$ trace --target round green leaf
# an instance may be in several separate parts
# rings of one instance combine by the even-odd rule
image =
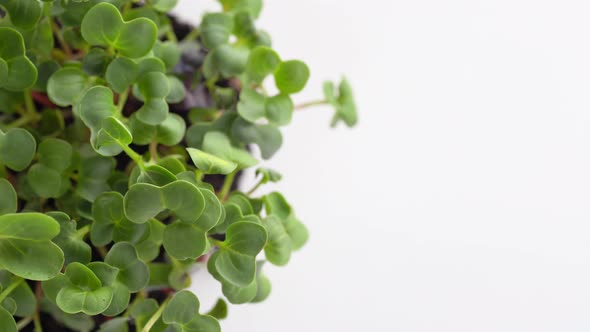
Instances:
[[[294,109],[294,105],[289,95],[284,94],[280,94],[273,97],[267,98],[265,106],[266,110],[266,117],[269,121],[269,123],[279,126],[283,126],[289,124],[291,121]]]
[[[38,149],[39,159],[40,163],[48,167],[59,172],[63,172],[70,166],[73,153],[72,146],[67,142],[63,140],[54,138],[47,138],[41,142]]]
[[[289,236],[286,231],[282,222],[277,216],[271,215],[262,221],[267,231],[268,235],[268,241],[264,248],[265,255],[268,261],[275,265],[282,266],[288,264],[291,254],[291,241]]]
[[[243,143],[248,144],[254,143],[258,145],[260,149],[262,157],[265,159],[269,159],[278,151],[282,144],[282,136],[279,130],[274,125],[262,125],[250,123],[242,119],[238,119],[233,123],[232,130],[231,129],[233,138]]]
[[[0,27],[0,57],[3,61],[2,70],[5,73],[0,82],[0,88],[4,88],[8,90],[19,91],[33,86],[37,78],[37,70],[35,66],[25,54],[25,46],[23,37],[17,30],[6,27]]]
[[[138,72],[138,65],[132,60],[128,58],[122,57],[118,57],[111,62],[108,66],[106,70],[105,80],[106,80],[115,92],[120,93],[124,92],[127,89],[136,81]]]
[[[9,14],[11,23],[17,27],[25,29],[29,29],[33,28],[38,21],[41,16],[42,12],[42,7],[40,2],[36,0],[0,0],[0,6],[4,7]]]
[[[56,198],[62,195],[64,187],[69,186],[66,182],[70,180],[65,178],[57,171],[42,164],[35,164],[28,169],[27,176],[27,182],[38,196],[45,198]]]
[[[189,155],[195,166],[205,174],[228,174],[232,172],[236,169],[237,165],[233,162],[222,159],[213,155],[194,148],[186,148]]]
[[[36,142],[33,136],[27,131],[21,128],[12,128],[5,133],[0,130],[0,163],[6,165],[7,167],[16,171],[22,171],[30,164],[34,156],[36,148]]]
[[[266,76],[274,72],[280,63],[281,62],[280,58],[276,52],[270,48],[264,46],[260,46],[253,49],[250,54],[248,60],[246,67],[246,72],[249,79],[260,84]]]
[[[0,178],[0,197],[3,197],[0,201],[0,215],[11,213],[15,213],[18,207],[17,202],[17,195],[15,190],[10,182],[6,179]]]
[[[111,46],[118,50],[122,55],[132,58],[138,58],[147,54],[152,48],[157,38],[157,26],[149,19],[141,17],[127,22],[124,21],[118,9],[114,5],[107,3],[101,3],[92,7],[84,17],[81,26],[81,33],[85,40],[92,45]]]
[[[55,72],[48,80],[47,90],[49,98],[57,105],[65,107],[75,104],[89,85],[89,78],[83,71],[78,68],[72,67],[65,67]]]
[[[180,143],[184,137],[186,130],[186,124],[184,120],[180,115],[173,113],[169,113],[164,121],[157,126],[156,139],[159,143],[165,145],[170,146],[174,146]]]
[[[119,269],[117,276],[117,280],[126,286],[132,292],[137,292],[146,286],[149,280],[149,269],[138,257],[136,250],[130,243],[124,242],[119,242],[114,245],[105,257],[105,263],[110,265]]]
[[[3,332],[17,332],[18,330],[14,319],[11,313],[10,313],[5,309],[1,307],[0,308],[0,328],[1,328]]]
[[[309,68],[307,66],[304,62],[297,60],[291,60],[280,63],[274,74],[275,82],[276,86],[282,93],[289,94],[295,93],[301,91],[305,86],[309,78],[310,74]]]
[[[50,241],[53,238],[58,235],[60,230],[59,225],[53,218],[39,213],[20,213],[18,214],[7,214],[0,216],[0,265],[5,269],[16,275],[32,280],[46,280],[52,278],[58,274],[64,262],[64,257],[63,253],[59,247]]]
[[[265,97],[257,92],[253,89],[247,89],[242,90],[240,94],[240,100],[237,105],[237,110],[241,117],[245,119],[250,122],[255,122],[261,118],[265,116]]]
[[[233,16],[223,13],[210,13],[203,16],[201,27],[200,27],[204,45],[211,49],[228,42],[233,28]]]

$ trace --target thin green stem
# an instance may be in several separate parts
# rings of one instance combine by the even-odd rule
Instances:
[[[30,89],[26,89],[24,93],[24,98],[27,116],[31,118],[31,120],[36,121],[38,118],[31,91]]]
[[[153,315],[148,321],[142,331],[143,332],[149,332],[156,323],[161,316],[166,307],[170,300],[170,298],[167,298],[162,304],[160,307]]]
[[[195,40],[200,36],[200,30],[196,28],[195,28],[188,34],[183,38],[182,42],[194,41]]]
[[[26,317],[17,322],[16,326],[19,331],[26,327],[31,322],[33,321],[34,317],[33,315]]]
[[[204,175],[204,174],[201,170],[197,169],[195,171],[195,177],[198,183],[201,183],[203,179]]]
[[[58,41],[61,47],[64,51],[68,58],[72,56],[72,51],[70,47],[65,41],[63,38],[62,33],[59,27],[54,19],[51,19],[51,26],[53,33]]]
[[[14,128],[21,127],[27,124],[33,120],[33,119],[28,116],[29,115],[26,115],[22,116],[18,119],[7,125],[8,128]]]
[[[34,330],[34,332],[43,332],[42,324],[41,323],[39,311],[36,311],[33,318],[35,327]]]
[[[246,193],[248,196],[252,195],[263,183],[263,182],[262,178],[255,186]]]
[[[123,144],[121,147],[123,150],[142,170],[145,169],[145,165],[142,156],[137,153],[132,149],[128,146]]]
[[[24,281],[24,279],[19,277],[15,277],[17,276],[13,277],[15,278],[13,282],[0,293],[0,303],[2,303],[7,296]]]
[[[87,225],[77,230],[76,234],[78,238],[82,239],[89,233],[90,229],[90,225]]]
[[[128,98],[130,89],[126,89],[125,91],[120,94],[119,95],[117,104],[117,108],[120,115],[123,111],[123,110]]]
[[[229,193],[233,184],[237,172],[235,171],[226,176],[224,182],[220,191],[218,194],[218,198],[223,201],[225,201],[226,200]]]
[[[176,35],[172,29],[171,27],[166,30],[166,36],[168,40],[174,42],[174,43],[178,43],[178,40]]]
[[[107,253],[108,253],[106,248],[102,246],[99,246],[95,247],[95,248],[99,254],[103,259],[106,257]]]
[[[155,141],[150,142],[149,147],[150,156],[152,160],[156,161],[159,159],[158,152],[158,142],[154,140]]]
[[[295,110],[299,110],[315,106],[324,105],[330,104],[329,103],[329,102],[325,100],[319,100],[315,101],[312,101],[303,103],[295,106]]]

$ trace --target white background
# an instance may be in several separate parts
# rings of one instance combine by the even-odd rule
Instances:
[[[363,0],[267,0],[259,25],[269,31],[282,58],[305,59],[313,71],[307,90],[296,97],[299,102],[321,98],[321,81],[347,75],[354,85],[361,114],[358,128],[329,130],[329,108],[314,108],[297,113],[291,126],[284,130],[284,147],[268,165],[281,170],[285,180],[268,190],[282,190],[311,230],[311,240],[287,267],[266,269],[273,282],[273,295],[263,304],[230,307],[230,317],[222,323],[225,332],[378,331],[412,332],[511,331],[590,331],[590,19],[590,2],[583,0]],[[218,9],[213,1],[182,0],[178,8],[181,15],[198,23],[204,9]],[[219,289],[216,283],[198,273],[194,288],[206,307],[212,304]]]

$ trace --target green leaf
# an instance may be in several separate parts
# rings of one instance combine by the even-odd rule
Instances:
[[[81,33],[85,40],[92,45],[107,46],[111,46],[118,50],[122,55],[132,58],[138,58],[146,55],[152,48],[157,38],[157,27],[154,22],[146,18],[138,18],[125,22],[117,8],[111,4],[107,3],[101,3],[92,7],[84,17],[81,26]]]
[[[332,105],[335,107],[336,111],[332,120],[332,126],[334,126],[341,121],[345,123],[349,127],[353,127],[358,121],[357,109],[355,101],[353,95],[352,89],[348,81],[344,78],[341,82],[339,86],[339,95],[337,99],[332,101]]]
[[[38,196],[45,198],[56,198],[61,196],[70,186],[69,179],[62,176],[59,172],[40,163],[38,163],[30,167],[27,173],[27,182]]]
[[[11,299],[16,305],[16,309],[13,314],[14,316],[25,317],[32,315],[36,309],[36,299],[34,294],[29,286],[27,282],[20,282],[17,287],[13,289],[7,297],[7,299]],[[18,281],[20,278],[13,275],[7,271],[2,271],[0,274],[0,282],[4,288],[8,287],[11,284]]]
[[[286,265],[289,261],[292,251],[290,238],[286,231],[282,222],[276,215],[271,215],[263,220],[263,224],[265,227],[268,234],[268,241],[264,248],[265,255],[268,261],[275,265],[281,266]]]
[[[309,237],[309,233],[307,229],[304,224],[299,221],[292,213],[287,219],[283,221],[285,229],[291,240],[291,246],[293,250],[298,250],[305,245]]]
[[[257,285],[257,292],[255,297],[250,301],[253,303],[258,303],[263,301],[267,299],[271,292],[272,286],[269,279],[263,274],[261,270],[263,262],[258,262],[257,269],[256,281]]]
[[[262,125],[250,123],[242,119],[237,119],[233,124],[231,131],[232,131],[232,137],[236,140],[246,144],[250,144],[252,143],[257,144],[260,149],[261,153],[263,159],[269,159],[278,151],[282,144],[282,136],[279,130],[274,125]]]
[[[229,38],[233,29],[233,18],[231,15],[223,13],[212,13],[204,15],[200,28],[204,46],[211,49],[212,49],[218,46],[229,42]]]
[[[0,216],[0,265],[5,269],[18,276],[32,280],[46,280],[52,278],[58,274],[64,262],[64,255],[60,248],[49,240],[60,234],[59,224],[53,218],[39,213],[20,213],[18,214],[7,214]]]
[[[109,158],[95,155],[82,159],[79,170],[80,180],[76,189],[77,194],[86,200],[91,202],[94,201],[97,196],[104,192],[111,190],[108,180],[115,168],[115,161],[113,158]]]
[[[136,245],[137,252],[140,259],[145,262],[152,261],[159,255],[160,251],[160,247],[163,241],[163,234],[165,227],[165,225],[156,219],[152,219],[147,223],[148,227],[148,234],[149,234],[146,238]]]
[[[262,250],[266,243],[267,239],[267,233],[263,226],[254,222],[244,221],[233,223],[227,228],[226,239],[220,246],[220,251],[218,259],[216,261],[215,266],[221,277],[236,286],[241,287],[245,287],[253,282],[255,275],[256,265],[255,256]]]
[[[11,183],[7,179],[0,178],[0,197],[3,197],[0,201],[0,215],[2,215],[16,212],[18,207],[17,195],[15,190]]]
[[[63,172],[70,167],[73,154],[73,150],[71,144],[64,140],[53,138],[45,138],[40,144],[38,148],[39,162],[40,163],[50,168],[59,172]]]
[[[0,327],[3,332],[17,332],[18,330],[16,324],[12,315],[5,309],[1,307],[0,308]]]
[[[101,86],[95,86],[86,91],[79,104],[79,111],[80,117],[84,123],[91,131],[91,143],[94,149],[100,154],[106,156],[113,156],[119,154],[122,150],[122,146],[128,145],[133,140],[129,129],[115,117],[117,113],[117,109],[114,103],[114,97],[112,91],[108,88]]]
[[[42,9],[40,1],[35,0],[0,0],[0,6],[4,7],[9,14],[11,22],[17,27],[25,29],[29,29],[33,28],[40,18],[42,13]]]
[[[45,312],[49,313],[58,323],[66,327],[75,331],[91,331],[95,324],[94,320],[89,316],[82,313],[74,314],[67,314],[62,311],[58,306],[46,298],[41,301],[41,309]]]
[[[179,0],[155,0],[150,2],[153,8],[161,12],[166,13],[172,10],[176,5],[178,1]]]
[[[205,174],[223,174],[227,175],[235,170],[238,164],[220,158],[213,155],[194,148],[186,148],[189,155],[195,166]]]
[[[124,242],[119,242],[112,247],[105,258],[105,263],[106,263],[119,269],[117,276],[117,280],[128,287],[129,291],[136,292],[140,290],[146,286],[149,280],[149,270],[146,264],[139,259],[135,248],[130,243]]]
[[[241,117],[245,119],[250,122],[255,122],[261,118],[265,117],[265,97],[254,90],[255,89],[244,88],[240,94],[240,99],[237,105],[237,110]]]
[[[34,156],[36,148],[36,142],[33,136],[27,131],[21,128],[12,128],[5,133],[0,130],[0,164],[3,164],[9,168],[16,171],[22,171],[30,164]]]
[[[257,19],[260,14],[263,5],[262,0],[220,0],[221,5],[222,4],[224,11],[233,12],[238,12],[245,11],[253,17]]]
[[[176,176],[169,171],[165,168],[161,166],[157,165],[149,165],[142,170],[137,180],[137,183],[147,183],[152,184],[158,186],[163,186],[167,184],[171,183],[177,180]]]
[[[280,58],[276,52],[270,48],[264,46],[260,46],[253,49],[250,54],[248,60],[246,67],[246,72],[249,79],[257,83],[261,83],[265,77],[274,72],[281,62]]]
[[[247,48],[239,45],[224,44],[217,47],[211,53],[212,60],[219,71],[224,77],[231,77],[240,75],[245,71],[248,59],[249,51]]]
[[[200,304],[196,296],[192,293],[188,291],[180,291],[174,295],[164,310],[162,316],[162,320],[167,324],[172,324],[180,329],[184,332],[220,332],[221,330],[220,326],[217,320],[210,316],[199,314],[199,310]]]
[[[227,318],[228,312],[228,306],[227,304],[224,300],[220,298],[216,303],[214,306],[206,315],[211,316],[217,319],[223,319]]]
[[[176,222],[167,226],[164,232],[163,244],[166,251],[169,255],[179,260],[190,259],[194,259],[202,255],[206,248],[207,241],[205,232],[194,225],[181,222]]]
[[[277,95],[266,99],[266,117],[269,121],[269,123],[278,126],[283,126],[289,124],[291,121],[294,109],[294,105],[289,95],[283,94],[279,94]]]
[[[102,122],[102,127],[98,132],[94,144],[96,148],[104,153],[112,154],[116,151],[119,151],[122,146],[126,146],[132,143],[133,139],[131,132],[120,120],[113,116],[105,118]]]
[[[178,44],[171,41],[164,41],[166,42],[157,41],[154,46],[154,55],[162,60],[165,65],[167,70],[169,71],[173,69],[175,65],[179,62],[181,55],[181,51]]]
[[[138,65],[132,60],[128,58],[124,57],[118,57],[111,62],[106,69],[106,73],[105,78],[114,91],[118,93],[122,93],[126,90],[136,81],[138,73]]]
[[[16,30],[6,27],[0,27],[0,58],[1,62],[0,69],[0,87],[8,90],[17,91],[23,90],[34,85],[37,78],[37,70],[35,66],[25,54],[25,45],[22,35]]]
[[[58,70],[49,78],[47,85],[47,90],[50,100],[57,105],[64,107],[75,104],[81,97],[83,93],[90,85],[89,77],[80,69],[75,67],[65,67]]]
[[[119,317],[106,321],[105,323],[101,324],[100,328],[97,332],[128,332],[128,320],[130,320],[126,317]]]
[[[274,73],[275,83],[277,87],[282,93],[289,94],[295,93],[301,91],[305,87],[310,75],[309,69],[306,64],[298,60],[288,60],[290,61],[285,61],[280,64]]]
[[[202,147],[203,151],[216,156],[222,159],[228,160],[239,165],[240,169],[254,166],[258,162],[246,151],[232,146],[230,140],[224,133],[216,131],[210,131],[204,135]]]
[[[113,297],[113,290],[109,287],[103,286],[100,280],[94,273],[94,272],[84,265],[75,262],[67,266],[65,273],[67,280],[66,286],[61,289],[57,294],[55,300],[60,309],[66,313],[73,314],[82,312],[88,315],[96,315],[105,311],[109,306]]]
[[[168,115],[169,107],[165,99],[170,90],[170,84],[168,78],[163,73],[157,72],[152,72],[142,75],[138,82],[138,87],[140,92],[144,99],[144,104],[137,112],[137,118],[144,123],[151,125],[157,125],[165,121]]]
[[[171,104],[176,104],[181,102],[185,99],[186,95],[186,89],[183,82],[177,77],[172,75],[168,75],[167,77],[169,81],[170,87],[170,92],[166,97],[166,101]]]
[[[132,222],[127,219],[124,213],[124,198],[120,193],[114,192],[105,192],[98,196],[95,200],[92,207],[92,213],[94,221],[90,233],[90,237],[94,246],[104,246],[112,241],[119,242],[124,242],[136,243],[140,241],[148,230],[148,224],[137,224]]]
[[[179,260],[190,259],[194,259],[204,254],[207,249],[207,232],[219,222],[223,213],[223,209],[217,197],[212,191],[206,190],[200,190],[205,200],[205,208],[200,216],[196,221],[191,223],[177,222],[168,225],[164,231],[163,244],[168,254]]]
[[[282,178],[282,174],[281,174],[275,170],[268,168],[258,168],[256,171],[256,176],[260,175],[262,176],[261,183],[264,184],[271,182],[275,183],[280,181]]]
[[[222,291],[228,301],[234,304],[241,304],[249,302],[256,296],[257,290],[257,284],[255,279],[248,285],[244,287],[240,287],[233,284],[225,280],[219,273],[216,268],[217,260],[219,256],[220,252],[215,252],[209,259],[207,266],[209,273],[217,280],[221,283],[222,287]]]
[[[91,247],[81,238],[77,235],[77,223],[66,214],[61,212],[51,212],[47,214],[58,222],[60,226],[60,233],[52,241],[59,246],[64,253],[65,265],[68,265],[73,262],[78,262],[84,264],[88,264],[91,259]]]
[[[292,213],[292,208],[286,200],[283,195],[278,192],[273,192],[262,197],[265,205],[267,215],[273,214],[284,220]]]
[[[164,121],[157,126],[156,136],[156,140],[161,144],[169,146],[173,146],[177,145],[181,142],[184,137],[186,129],[186,124],[184,120],[180,115],[173,113],[169,113]]]
[[[178,218],[187,222],[193,222],[197,220],[202,213],[205,207],[205,202],[204,197],[200,190],[194,185],[185,181],[179,180],[161,187],[149,184],[139,183],[131,186],[125,196],[125,212],[128,219],[136,223],[144,223],[166,209],[168,209],[175,213]]]
[[[112,60],[112,56],[108,52],[101,48],[92,48],[84,57],[82,60],[82,68],[87,74],[92,75],[99,76],[103,76],[107,67]]]

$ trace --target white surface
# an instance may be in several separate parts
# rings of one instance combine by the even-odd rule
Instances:
[[[300,102],[320,97],[322,80],[346,73],[354,84],[361,113],[359,128],[328,130],[329,109],[315,108],[297,114],[292,125],[284,131],[285,145],[270,164],[284,173],[284,181],[273,188],[283,191],[311,230],[311,241],[285,268],[268,268],[274,287],[269,301],[259,305],[230,307],[230,318],[223,322],[224,331],[257,332],[344,331],[457,332],[588,331],[590,327],[590,174],[590,26],[588,1],[476,0],[351,1],[341,0],[268,0],[259,25],[270,31],[282,58],[303,58],[313,70],[307,91],[297,96]],[[183,0],[179,8],[182,14],[197,20],[203,8],[216,8],[213,2]],[[215,283],[200,276],[195,281],[197,294],[210,304]]]

